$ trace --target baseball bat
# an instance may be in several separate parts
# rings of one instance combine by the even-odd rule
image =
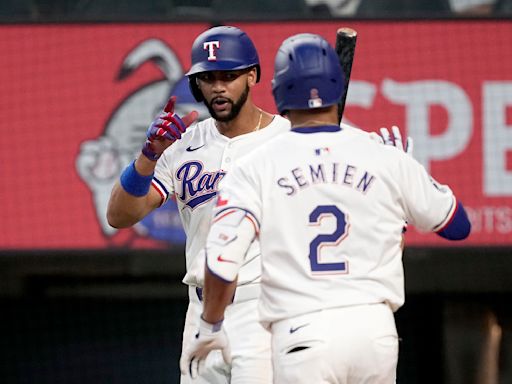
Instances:
[[[338,105],[338,122],[341,122],[344,110],[349,85],[352,66],[354,58],[357,36],[357,32],[351,28],[346,27],[337,29],[336,38],[335,49],[338,55],[340,64],[341,64],[345,79],[345,89]]]

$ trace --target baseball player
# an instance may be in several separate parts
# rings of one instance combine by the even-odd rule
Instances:
[[[242,30],[229,26],[210,28],[197,37],[191,50],[192,66],[187,74],[191,91],[197,101],[203,101],[212,116],[186,130],[197,118],[195,111],[181,118],[173,113],[174,97],[148,129],[148,137],[141,154],[124,172],[112,192],[107,213],[109,224],[117,228],[131,226],[174,195],[186,235],[186,275],[183,280],[189,287],[189,305],[185,322],[182,347],[185,351],[198,326],[202,309],[202,287],[205,259],[201,252],[205,245],[219,184],[240,157],[290,129],[289,121],[279,115],[273,115],[257,107],[252,100],[251,90],[261,78],[258,54],[252,41]],[[259,245],[255,242],[248,251],[244,264],[240,266],[237,293],[232,299],[233,304],[226,315],[225,330],[231,339],[232,363],[227,365],[220,354],[210,356],[201,375],[194,383],[271,383],[270,334],[258,322],[257,299],[260,293],[261,264],[259,260]],[[186,384],[192,379],[188,375],[180,380]]]
[[[470,224],[464,209],[449,187],[436,182],[413,157],[337,124],[337,105],[344,87],[341,69],[334,49],[319,35],[299,34],[284,41],[277,54],[272,89],[278,111],[290,118],[292,129],[256,149],[239,161],[226,177],[221,186],[205,251],[207,262],[204,285],[204,308],[197,331],[188,341],[189,347],[180,364],[183,374],[201,371],[204,360],[212,350],[221,350],[227,360],[235,357],[227,323],[243,266],[248,260],[254,240],[259,240],[262,264],[261,293],[258,307],[261,322],[272,334],[272,354],[275,383],[395,383],[398,354],[398,339],[393,313],[404,303],[404,289],[401,242],[404,221],[423,231],[431,231],[448,240],[462,240],[470,234]]]

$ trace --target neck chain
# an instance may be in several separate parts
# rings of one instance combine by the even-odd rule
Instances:
[[[261,126],[262,118],[262,111],[263,110],[259,109],[260,115],[259,113],[259,118],[258,123],[254,130],[252,131],[254,132],[259,130]]]
[[[258,122],[256,126],[253,130],[252,132],[256,132],[256,131],[260,130],[262,121],[263,112],[262,110],[258,108],[259,112],[259,117]],[[219,128],[220,130],[219,126],[219,122],[216,120],[214,120],[214,123],[218,130]]]

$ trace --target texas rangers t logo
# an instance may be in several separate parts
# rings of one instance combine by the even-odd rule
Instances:
[[[216,51],[214,51],[220,47],[220,42],[218,41],[208,41],[203,43],[203,48],[204,50],[208,50],[208,61],[216,61],[217,59],[216,54],[215,56]]]

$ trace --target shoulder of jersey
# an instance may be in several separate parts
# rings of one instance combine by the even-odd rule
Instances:
[[[342,122],[341,124],[340,122],[340,127],[346,132],[350,133],[351,134],[358,135],[362,137],[366,137],[369,138],[369,132],[365,131],[364,130],[357,127],[352,126]]]
[[[275,115],[274,119],[271,124],[270,130],[264,145],[259,146],[250,152],[249,155],[258,157],[259,156],[267,157],[265,153],[271,153],[274,151],[279,150],[280,147],[287,148],[287,144],[289,141],[288,136],[291,132],[291,124],[289,120],[279,115]],[[274,133],[270,136],[270,132]]]
[[[272,126],[276,126],[279,130],[285,131],[289,131],[291,127],[290,121],[280,115],[274,115],[274,117],[270,125]]]
[[[183,133],[181,139],[172,144],[171,148],[174,150],[184,150],[188,147],[192,145],[200,144],[204,144],[208,140],[208,136],[214,127],[214,121],[211,117],[206,119],[195,123],[188,127],[185,133]]]
[[[341,123],[340,126],[343,129],[356,140],[364,145],[368,145],[372,152],[372,154],[377,155],[383,161],[387,158],[393,161],[396,161],[403,157],[408,159],[413,158],[404,152],[390,145],[386,145],[377,141],[373,138],[369,137],[371,133],[362,129],[348,125],[348,124]],[[378,135],[375,131],[373,134]],[[370,142],[367,144],[365,142]]]
[[[372,139],[370,135],[371,133],[360,128],[349,125],[345,123],[340,123],[340,127],[341,127],[343,132],[348,135],[355,138],[357,140],[362,140],[363,142],[367,142],[366,141],[370,142],[372,146],[375,144],[384,148],[387,147],[392,148],[390,147],[378,142],[374,139]]]

